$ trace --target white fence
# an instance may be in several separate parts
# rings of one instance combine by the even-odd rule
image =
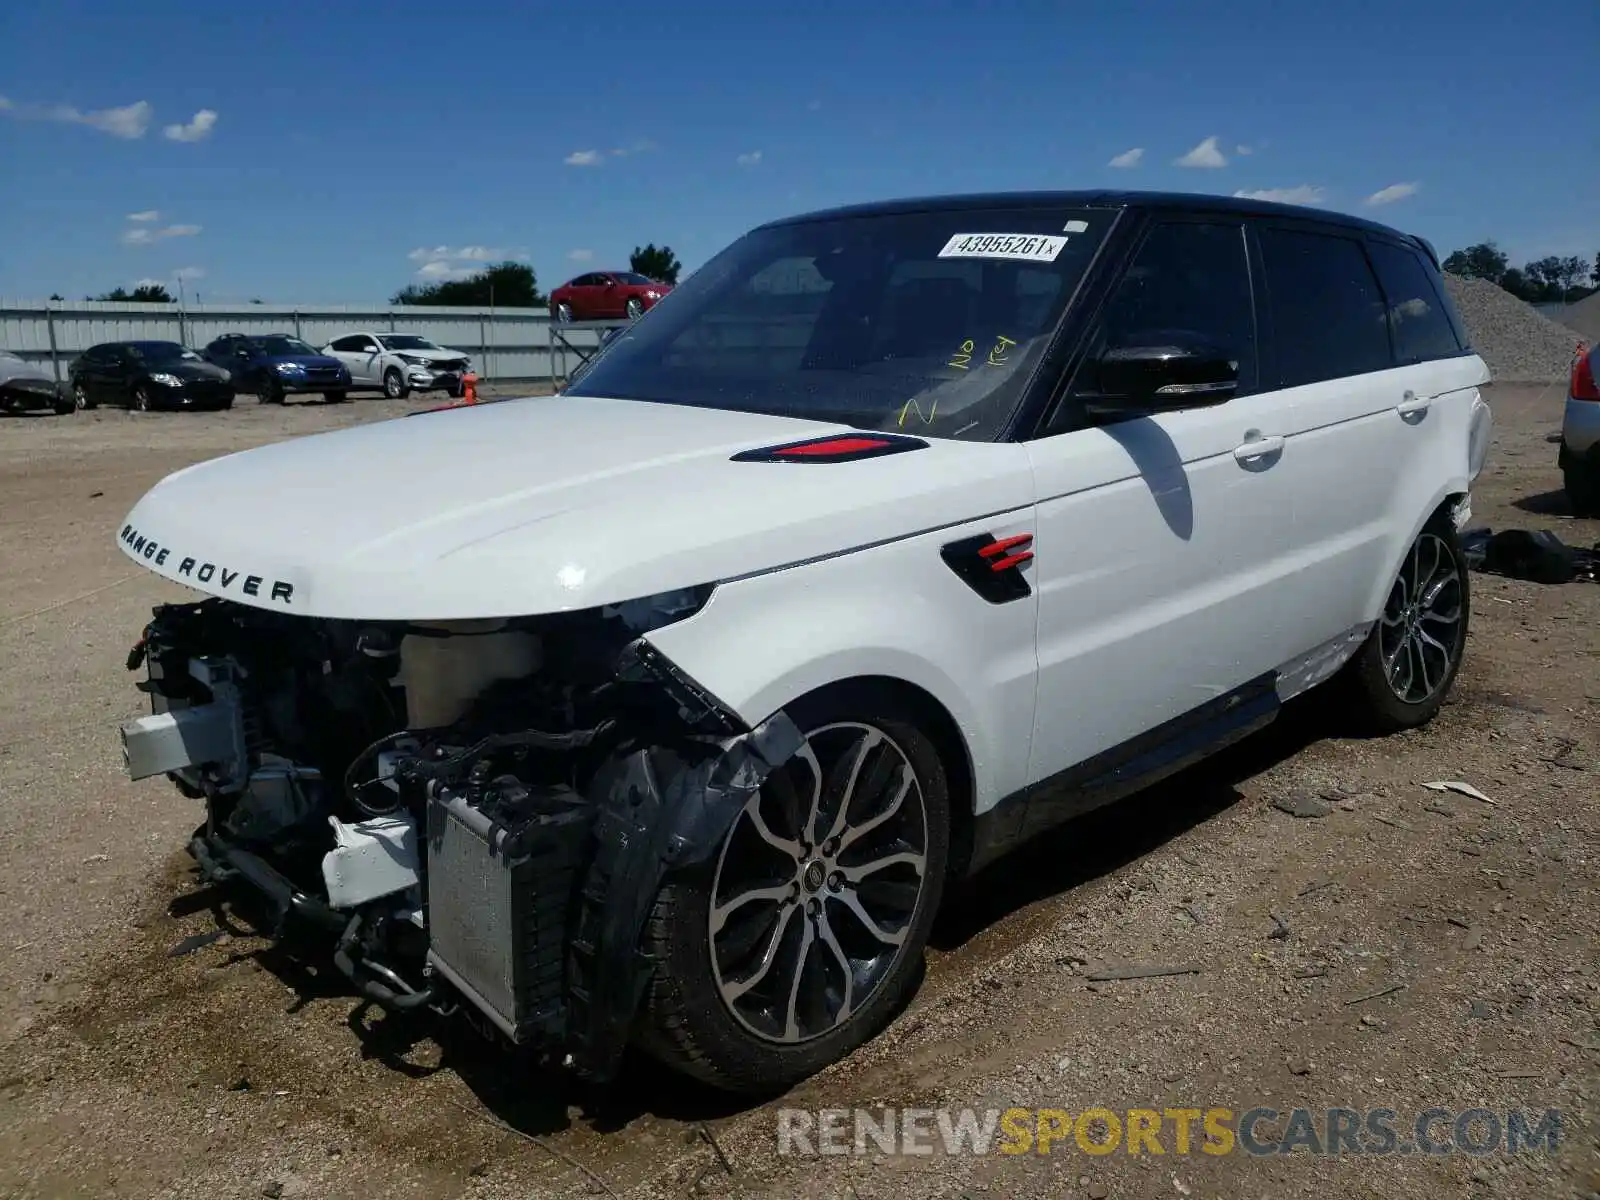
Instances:
[[[422,306],[194,305],[81,301],[19,301],[0,298],[0,348],[53,370],[56,379],[65,381],[70,364],[80,352],[102,342],[145,339],[175,341],[198,350],[223,333],[291,333],[318,347],[343,334],[363,331],[416,333],[471,355],[476,372],[486,380],[513,382],[552,379],[566,374],[579,360],[567,347],[590,349],[598,344],[600,329],[583,325],[553,327],[545,309],[482,309]]]

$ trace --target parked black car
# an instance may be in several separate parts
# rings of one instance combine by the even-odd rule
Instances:
[[[227,372],[203,360],[198,353],[172,341],[128,341],[94,345],[75,360],[69,373],[69,387],[77,409],[91,409],[102,403],[125,405],[139,411],[162,409],[229,409],[236,392]]]
[[[339,360],[322,353],[294,335],[283,333],[256,335],[229,333],[218,338],[205,347],[204,357],[213,364],[230,373],[236,390],[255,392],[261,402],[284,403],[288,394],[321,393],[326,401],[332,403],[344,401],[351,382],[350,370]]]
[[[0,349],[0,412],[14,413],[45,407],[53,408],[58,414],[70,413],[75,409],[72,400],[47,372],[5,349]]]

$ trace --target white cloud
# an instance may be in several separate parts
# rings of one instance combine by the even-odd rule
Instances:
[[[748,166],[758,165],[762,160],[762,151],[755,150],[750,152],[739,154],[736,158],[737,165]]]
[[[1416,182],[1403,182],[1387,186],[1367,197],[1365,203],[1371,206],[1380,206],[1400,201],[1416,194],[1420,189],[1420,184]]]
[[[593,257],[593,250],[582,248],[570,250],[567,256],[569,260],[576,262],[584,262],[591,261]]]
[[[1243,144],[1239,144],[1235,146],[1235,154],[1239,156],[1250,156],[1253,152],[1253,147]]]
[[[1290,204],[1309,205],[1320,204],[1325,194],[1325,188],[1315,185],[1304,184],[1292,187],[1260,189],[1256,190],[1239,190],[1234,193],[1234,197]]]
[[[202,230],[202,226],[195,224],[175,224],[158,229],[152,229],[141,225],[125,230],[121,238],[123,243],[131,246],[146,245],[171,238],[197,236]]]
[[[1136,167],[1141,161],[1145,150],[1140,147],[1135,147],[1115,156],[1109,161],[1108,166],[1115,168],[1129,168]]]
[[[447,280],[468,278],[475,273],[476,268],[445,260],[433,260],[422,263],[416,273],[418,277],[429,280]]]
[[[49,105],[19,104],[1,96],[0,110],[23,120],[42,120],[84,125],[123,139],[137,139],[142,137],[148,129],[153,110],[150,104],[142,100],[123,107],[84,111],[70,105]]]
[[[567,165],[576,166],[598,166],[602,160],[602,152],[592,149],[571,152],[564,160]]]
[[[1174,161],[1174,165],[1193,168],[1221,168],[1227,164],[1227,160],[1219,148],[1219,137],[1210,135],[1188,152]]]
[[[609,153],[615,157],[623,157],[633,154],[648,152],[657,148],[655,144],[648,140],[642,140],[625,147],[612,148]],[[573,164],[577,165],[590,165],[588,164]],[[569,162],[573,161],[569,158]]]
[[[144,223],[153,222],[159,219],[160,214],[158,210],[143,210],[143,211],[127,214],[126,220],[133,222],[139,222]]]
[[[166,139],[182,142],[195,142],[205,139],[215,127],[219,115],[214,110],[202,109],[197,111],[189,123],[167,125],[163,130],[163,135]]]

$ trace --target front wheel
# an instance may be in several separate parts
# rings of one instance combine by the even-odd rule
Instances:
[[[53,410],[58,415],[68,415],[74,412],[79,407],[74,396],[62,393],[58,391],[52,405]]]
[[[1467,639],[1470,608],[1469,573],[1456,531],[1446,518],[1436,518],[1419,534],[1406,553],[1375,627],[1345,670],[1345,682],[1358,718],[1376,733],[1390,733],[1421,726],[1438,714],[1461,666]]]
[[[72,392],[74,407],[81,412],[97,408],[97,402],[91,398],[82,382],[78,382],[73,385]]]
[[[388,398],[394,400],[400,400],[406,398],[409,393],[409,389],[400,370],[391,367],[384,373],[383,380],[384,395]]]
[[[142,384],[135,387],[132,398],[132,406],[135,411],[148,414],[152,408],[152,402],[148,386]]]
[[[645,953],[658,964],[648,991],[641,1042],[655,1057],[721,1089],[748,1094],[774,1094],[841,1058],[882,1030],[915,986],[926,941],[943,892],[949,850],[950,794],[941,754],[916,714],[893,694],[864,688],[833,693],[789,710],[808,740],[800,753],[772,773],[735,820],[718,851],[704,867],[670,878],[659,894],[645,932]]]
[[[268,377],[260,384],[257,390],[258,403],[277,404],[287,404],[286,393],[281,383],[276,378]]]
[[[626,315],[629,320],[637,320],[643,313],[644,309],[643,302],[637,298],[629,298],[626,303]]]
[[[324,403],[333,404],[343,403],[347,397],[347,392],[342,391],[331,391],[323,393]]]
[[[558,303],[554,308],[552,315],[554,319],[557,323],[567,324],[572,322],[574,318],[573,310],[569,304],[565,303]]]
[[[1571,464],[1563,470],[1564,489],[1574,515],[1581,517],[1600,516],[1600,460],[1591,454],[1590,461]]]

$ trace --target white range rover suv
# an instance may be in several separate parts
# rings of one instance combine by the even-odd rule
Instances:
[[[267,900],[277,934],[323,929],[354,989],[391,1009],[461,1013],[490,1037],[541,1049],[590,1079],[608,1079],[633,1045],[720,1087],[757,1094],[784,1088],[874,1036],[908,998],[945,888],[1034,834],[1128,793],[1268,724],[1291,697],[1325,684],[1378,731],[1429,721],[1454,681],[1468,633],[1468,577],[1456,536],[1489,441],[1486,380],[1423,240],[1332,212],[1219,198],[1094,192],[963,197],[876,204],[778,221],[742,236],[616,341],[564,395],[428,413],[263,447],[179,471],[145,494],[116,532],[125,554],[207,598],[158,607],[131,654],[154,708],[121,730],[131,776],[166,775],[206,810],[189,847],[205,880],[233,880]]]

